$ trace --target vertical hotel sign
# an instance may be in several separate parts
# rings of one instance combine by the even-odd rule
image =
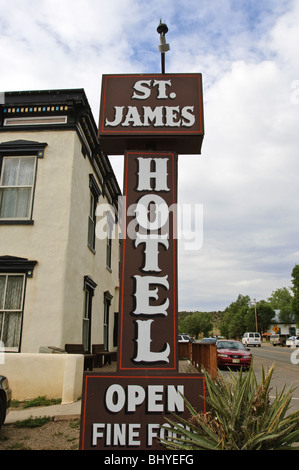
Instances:
[[[203,119],[201,74],[164,74],[160,75],[103,75],[99,130],[100,145],[105,153],[113,155],[121,154],[125,155],[124,170],[124,187],[125,205],[123,212],[125,219],[122,238],[122,249],[118,359],[116,372],[111,374],[84,372],[80,444],[80,449],[97,450],[143,449],[150,450],[163,449],[158,437],[167,437],[161,425],[165,423],[165,418],[174,412],[188,417],[184,396],[199,412],[204,410],[204,378],[202,374],[180,374],[178,370],[177,329],[177,238],[176,234],[177,184],[177,164],[178,154],[200,154],[203,137]]]
[[[154,371],[177,371],[177,327],[176,323],[177,301],[177,277],[176,218],[177,154],[172,152],[126,151],[125,158],[124,191],[126,206],[126,236],[123,240],[120,303],[119,371],[149,370]]]

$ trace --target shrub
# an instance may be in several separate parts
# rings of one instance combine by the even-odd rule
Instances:
[[[258,383],[252,366],[247,373],[241,370],[236,376],[231,372],[226,378],[219,372],[217,379],[212,379],[204,370],[207,392],[206,401],[208,412],[204,413],[197,413],[193,406],[185,400],[191,415],[188,421],[177,415],[173,415],[173,419],[168,420],[167,429],[173,432],[165,439],[160,441],[167,449],[187,450],[271,450],[295,449],[294,443],[299,442],[299,410],[293,413],[288,413],[292,396],[294,389],[283,390],[270,401],[270,385],[274,369],[273,365],[266,374],[262,368],[261,384]]]

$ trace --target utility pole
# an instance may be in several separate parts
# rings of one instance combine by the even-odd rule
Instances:
[[[165,34],[168,32],[168,28],[166,24],[162,22],[160,18],[160,23],[157,29],[157,31],[160,35],[160,44],[158,47],[158,49],[161,54],[161,64],[162,74],[165,74],[165,52],[169,51],[170,50],[170,46],[166,42]]]
[[[256,328],[256,332],[258,332],[257,316],[257,315],[256,300],[257,299],[254,299],[255,309],[255,318]]]

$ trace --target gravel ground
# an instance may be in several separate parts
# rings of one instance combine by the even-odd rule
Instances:
[[[41,427],[32,428],[26,427],[20,427],[15,424],[4,424],[0,431],[0,450],[79,450],[79,440],[80,428],[79,421],[68,417],[58,418],[52,419]]]

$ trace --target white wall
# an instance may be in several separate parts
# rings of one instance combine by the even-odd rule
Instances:
[[[61,132],[52,132],[0,133],[1,142],[22,139],[48,143],[43,158],[38,159],[33,212],[34,225],[1,225],[0,240],[1,254],[21,257],[38,261],[33,273],[33,277],[27,279],[21,348],[21,352],[38,352],[41,345],[57,345],[61,340],[62,323],[63,319],[62,310],[62,304],[64,292],[64,267],[66,258],[67,238],[67,222],[70,206],[70,188],[73,151],[75,132],[59,131]]]
[[[65,343],[74,342],[82,343],[82,331],[84,300],[83,282],[85,274],[91,276],[97,285],[93,299],[92,343],[103,343],[104,292],[108,290],[113,297],[110,312],[111,325],[109,329],[109,346],[112,346],[114,312],[118,310],[118,240],[114,240],[112,268],[111,273],[106,267],[106,240],[96,240],[96,254],[92,253],[87,246],[88,220],[90,198],[89,175],[93,170],[88,159],[83,156],[81,150],[82,145],[75,131],[60,131],[9,132],[0,134],[0,141],[4,142],[21,139],[47,143],[43,158],[38,159],[33,212],[34,225],[2,225],[0,232],[0,255],[18,256],[38,261],[33,273],[33,277],[27,279],[21,344],[21,353],[38,353],[40,347],[54,346],[64,348]],[[108,202],[101,195],[100,203]]]
[[[61,398],[63,403],[70,403],[75,401],[82,396],[82,388],[84,359],[82,355],[64,354],[47,354],[39,353],[35,354],[31,353],[4,353],[4,360],[0,365],[0,373],[8,378],[10,387],[12,390],[12,399],[22,401],[42,396],[49,398]]]

